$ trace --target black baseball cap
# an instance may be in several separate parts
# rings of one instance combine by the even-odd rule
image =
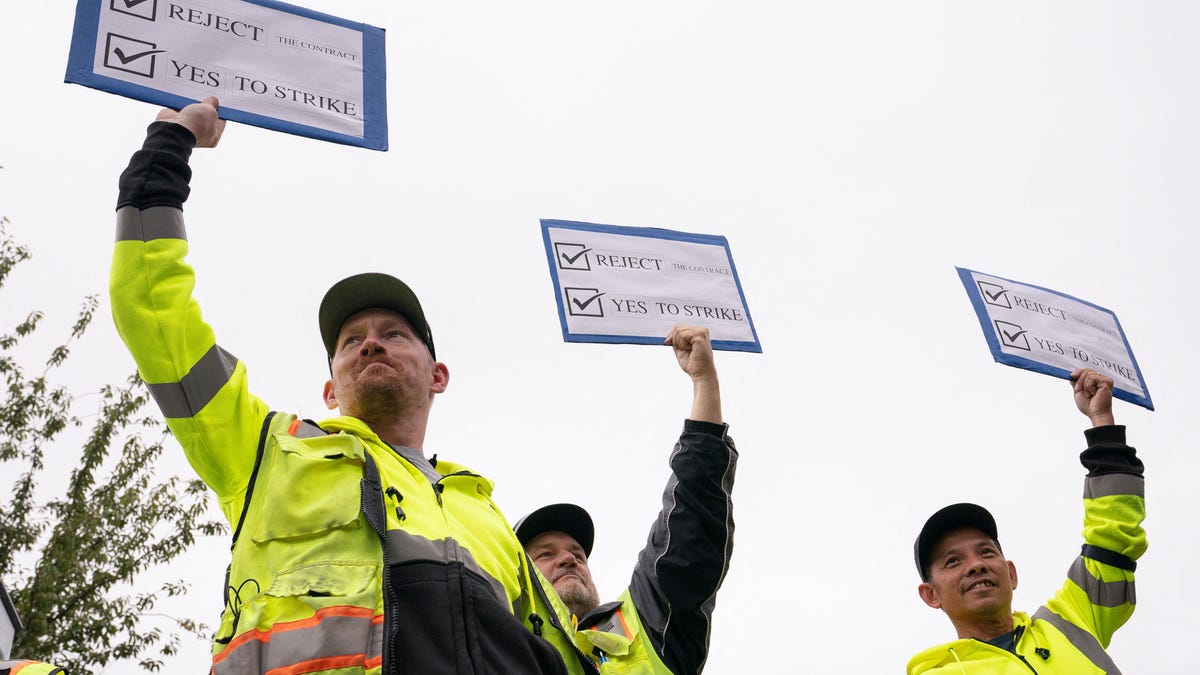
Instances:
[[[594,526],[589,514],[582,507],[567,503],[560,503],[542,507],[530,513],[518,521],[514,529],[522,546],[527,546],[530,541],[542,533],[550,531],[561,531],[573,537],[583,549],[586,556],[590,556],[594,541]]]
[[[914,557],[922,581],[929,582],[927,571],[933,547],[945,533],[963,527],[970,527],[980,530],[991,538],[999,546],[996,523],[992,515],[984,507],[971,503],[957,503],[940,509],[927,520],[914,544]]]
[[[373,308],[382,308],[394,311],[404,317],[428,349],[432,357],[436,357],[431,331],[417,296],[404,282],[387,274],[377,273],[363,273],[343,279],[332,286],[321,301],[318,318],[321,337],[327,351],[327,356],[332,360],[339,332],[345,321],[358,312]]]

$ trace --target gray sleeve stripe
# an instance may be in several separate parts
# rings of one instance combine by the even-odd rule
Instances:
[[[186,240],[186,233],[181,209],[165,206],[153,207],[143,210],[133,206],[127,206],[117,210],[117,224],[116,241],[141,241],[146,242],[157,239],[179,239]]]
[[[1135,585],[1133,581],[1122,580],[1105,582],[1095,578],[1087,568],[1084,557],[1078,557],[1068,571],[1068,579],[1080,587],[1085,593],[1092,604],[1100,607],[1113,608],[1126,604],[1136,604]]]
[[[185,418],[194,416],[209,402],[231,377],[238,363],[238,359],[215,344],[191,369],[179,382],[152,384],[148,385],[151,393],[163,414],[166,418]]]
[[[1084,498],[1089,499],[1117,495],[1131,495],[1144,498],[1144,489],[1145,483],[1144,478],[1130,474],[1116,473],[1090,477],[1085,480]]]
[[[1109,675],[1120,675],[1120,671],[1106,652],[1094,635],[1073,624],[1051,611],[1043,605],[1033,614],[1033,619],[1045,621],[1060,631],[1077,650],[1103,672]]]

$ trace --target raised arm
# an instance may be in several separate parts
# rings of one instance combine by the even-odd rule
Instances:
[[[671,476],[664,491],[662,509],[654,524],[633,573],[629,594],[654,653],[675,674],[701,673],[707,656],[712,617],[717,592],[727,572],[733,548],[732,488],[738,454],[722,420],[718,380],[707,329],[678,325],[667,337],[684,372],[693,380],[692,412],[670,456]]]
[[[1145,513],[1143,466],[1134,449],[1126,444],[1125,427],[1114,423],[1112,408],[1112,379],[1089,369],[1080,369],[1071,374],[1076,406],[1094,425],[1084,432],[1089,445],[1079,458],[1088,471],[1084,489],[1084,542],[1081,553],[1068,570],[1068,579],[1061,590],[1034,615],[1056,626],[1077,648],[1096,659],[1107,658],[1103,653],[1114,633],[1133,613],[1135,600],[1134,572],[1137,560],[1147,549],[1145,533],[1141,526]]]
[[[245,366],[218,345],[191,292],[196,282],[193,268],[184,261],[188,248],[181,207],[189,196],[191,171],[188,164],[193,147],[214,147],[221,137],[225,122],[218,120],[215,97],[177,111],[163,110],[149,127],[143,147],[134,154],[120,179],[117,212],[117,232],[109,284],[114,323],[165,418],[199,476],[217,493],[223,511],[232,521],[237,515],[252,467],[266,406],[247,391]]]

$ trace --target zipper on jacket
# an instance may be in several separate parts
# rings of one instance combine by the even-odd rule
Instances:
[[[379,474],[372,458],[367,454],[364,461],[360,495],[360,509],[380,540],[381,544],[383,566],[381,580],[384,603],[384,633],[382,643],[382,656],[381,671],[382,675],[391,675],[390,660],[390,642],[397,602],[390,584],[390,573],[389,546],[386,530],[386,517],[382,510],[376,511],[368,501],[368,494],[372,493],[378,496],[382,508],[382,492]],[[379,516],[384,516],[384,522],[379,522]]]

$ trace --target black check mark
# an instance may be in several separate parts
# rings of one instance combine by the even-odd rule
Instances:
[[[984,289],[983,291],[986,297],[990,300],[994,301],[1007,292],[1007,289],[1000,289],[997,293],[993,294]]]
[[[124,0],[124,5],[125,3],[126,8],[132,8],[138,5],[142,4],[148,0]]]
[[[605,294],[604,292],[599,292],[589,298],[585,301],[581,303],[578,299],[572,297],[572,303],[576,305],[580,311],[584,310],[601,296]]]
[[[591,248],[587,248],[582,250],[573,256],[569,256],[567,253],[560,253],[560,256],[564,259],[567,264],[572,264],[582,256],[591,250]]]
[[[126,65],[133,61],[148,55],[165,52],[165,50],[155,49],[138,52],[128,56],[118,47],[113,49],[113,53],[120,61],[122,65]]]
[[[1026,330],[1020,330],[1015,333],[1010,334],[1005,330],[1001,328],[1001,333],[1006,342],[1010,344],[1014,344],[1016,339],[1027,332]]]

